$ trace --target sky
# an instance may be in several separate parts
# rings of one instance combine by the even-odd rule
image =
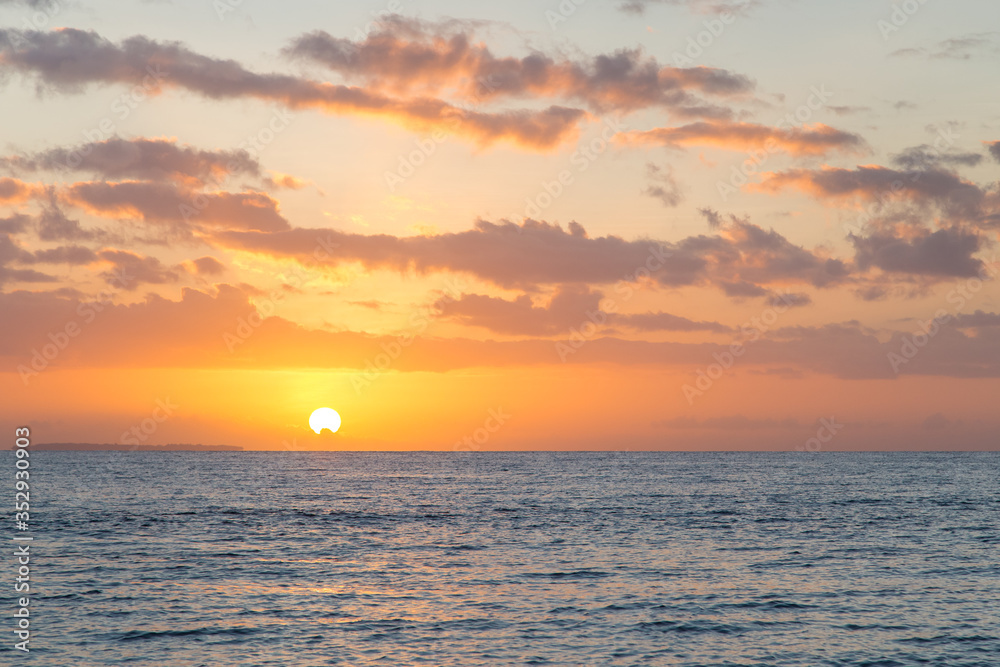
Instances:
[[[31,428],[36,442],[235,445],[249,449],[442,450],[997,450],[1000,379],[1000,97],[1000,5],[990,0],[846,0],[545,0],[501,3],[184,1],[0,0],[0,355],[0,423]],[[338,433],[311,431],[308,415],[323,405],[341,413]]]

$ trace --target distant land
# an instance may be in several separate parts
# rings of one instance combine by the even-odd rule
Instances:
[[[109,444],[75,443],[40,443],[31,445],[31,448],[37,451],[242,451],[243,447],[238,446],[220,445],[186,444],[184,443],[159,445],[131,445]]]

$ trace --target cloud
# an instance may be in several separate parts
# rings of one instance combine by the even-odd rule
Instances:
[[[716,322],[692,320],[684,317],[663,312],[650,312],[648,313],[620,314],[609,314],[609,324],[618,327],[630,328],[639,331],[649,332],[660,331],[674,331],[678,332],[701,331],[720,333],[730,332],[731,328]]]
[[[17,179],[6,177],[0,177],[0,204],[4,205],[17,204],[22,203],[36,197],[40,196],[44,193],[44,189],[39,185],[27,183]]]
[[[721,281],[746,280],[756,283],[802,282],[818,286],[830,286],[844,280],[850,271],[844,263],[798,247],[772,230],[768,232],[745,221],[738,221],[715,236],[693,236],[671,243],[645,239],[630,241],[614,236],[590,238],[582,226],[572,221],[567,231],[555,224],[527,219],[523,223],[478,221],[473,229],[455,233],[407,237],[348,233],[334,230],[296,229],[271,233],[235,231],[217,232],[211,237],[216,244],[229,248],[281,257],[293,257],[313,264],[318,256],[322,265],[333,266],[356,262],[367,268],[423,273],[435,271],[468,273],[505,288],[533,289],[539,285],[566,284],[610,284],[649,276],[659,284],[676,287],[699,284],[716,284]]]
[[[220,275],[226,271],[226,266],[213,257],[209,256],[205,256],[190,261],[186,263],[192,273],[202,276],[216,276]]]
[[[249,71],[235,61],[212,58],[191,51],[177,42],[160,42],[136,35],[116,44],[91,31],[63,28],[49,32],[0,29],[0,66],[33,76],[57,92],[81,92],[88,84],[146,84],[151,96],[167,88],[180,88],[215,100],[253,98],[278,103],[289,109],[314,108],[333,114],[378,116],[418,131],[452,131],[481,146],[504,140],[532,149],[549,149],[577,135],[577,123],[586,113],[582,110],[553,105],[544,109],[507,110],[493,113],[464,109],[436,98],[397,99],[363,88],[332,84],[280,73],[261,74]]]
[[[871,111],[871,107],[863,106],[839,105],[828,105],[825,107],[838,116],[843,116],[866,112]]]
[[[954,325],[960,328],[969,328],[996,327],[1000,326],[1000,314],[996,313],[988,313],[977,309],[974,313],[968,314],[957,314],[953,316]]]
[[[963,166],[974,167],[980,164],[984,158],[979,153],[954,153],[942,152],[927,144],[910,147],[891,157],[893,163],[907,170],[924,170],[946,165],[951,166]]]
[[[148,222],[171,225],[177,228],[185,228],[191,225],[204,225],[220,228],[277,231],[289,228],[289,222],[280,214],[278,201],[265,193],[250,191],[238,193],[222,192],[195,192],[172,184],[136,181],[112,182],[74,182],[59,193],[63,201],[86,210],[90,214],[108,218],[138,218]]]
[[[737,281],[720,281],[719,286],[725,294],[727,296],[737,300],[741,300],[750,297],[762,297],[768,295],[768,290],[756,284],[747,281],[739,280]]]
[[[40,240],[45,241],[81,241],[98,239],[105,236],[104,231],[86,229],[81,226],[78,220],[68,218],[60,208],[53,204],[46,205],[37,219],[37,233]]]
[[[529,295],[522,295],[511,301],[483,295],[465,294],[457,299],[441,298],[434,305],[440,317],[465,325],[483,327],[500,334],[544,336],[566,335],[571,328],[579,328],[585,321],[600,322],[613,327],[622,327],[642,331],[701,331],[728,332],[729,328],[714,322],[699,322],[663,312],[631,314],[610,313],[601,310],[600,304],[604,297],[601,292],[578,286],[565,286],[556,291],[550,302],[544,307],[534,306]]]
[[[722,231],[730,240],[732,245],[739,250],[739,258],[733,258],[732,271],[739,279],[758,284],[765,284],[777,281],[802,281],[817,287],[826,287],[843,281],[850,274],[850,267],[839,259],[829,258],[794,244],[774,230],[765,230],[744,220],[733,219],[732,223]]]
[[[735,14],[744,13],[764,5],[766,0],[626,0],[618,5],[621,10],[628,13],[643,14],[649,6],[656,5],[678,6],[687,8],[693,12],[701,14],[712,14],[716,15],[728,13]]]
[[[977,55],[1000,52],[1000,47],[997,42],[997,33],[993,32],[970,33],[960,37],[938,41],[930,47],[913,47],[900,49],[893,52],[889,56],[906,57],[916,56],[935,59],[967,60]]]
[[[15,263],[31,263],[34,258],[30,253],[22,248],[13,240],[9,234],[0,234],[0,287],[10,283],[22,282],[31,283],[51,282],[56,280],[55,277],[30,269],[9,268],[8,264]],[[1,318],[5,322],[17,322],[17,320]],[[15,328],[7,326],[3,329]]]
[[[708,223],[709,228],[720,231],[723,236],[731,239],[741,254],[731,260],[733,267],[730,280],[718,283],[726,295],[735,299],[767,296],[769,303],[780,302],[789,306],[807,305],[811,300],[807,294],[774,293],[757,284],[798,278],[818,287],[824,287],[847,280],[852,268],[840,260],[826,257],[796,245],[772,229],[766,231],[749,220],[732,214],[722,214],[710,208],[702,208],[697,211]]]
[[[887,272],[954,277],[975,277],[983,268],[983,263],[972,256],[981,249],[982,243],[979,235],[958,229],[940,229],[933,232],[922,230],[915,231],[910,237],[904,238],[888,233],[875,233],[867,237],[849,236],[856,250],[855,262],[863,271],[873,266]]]
[[[807,293],[771,293],[766,300],[767,305],[772,306],[803,307],[812,303],[812,298]]]
[[[24,317],[30,325],[23,328],[5,327],[0,332],[0,349],[7,360],[29,367],[33,352],[49,341],[48,333],[64,330],[68,322],[75,322],[81,329],[80,335],[51,362],[56,366],[108,366],[129,365],[144,367],[154,365],[187,367],[186,363],[207,364],[227,352],[221,338],[223,332],[235,326],[238,317],[247,317],[253,310],[245,295],[234,287],[223,285],[216,296],[187,288],[183,288],[181,300],[173,301],[154,295],[147,295],[145,301],[129,305],[115,304],[108,300],[97,300],[75,296],[61,296],[55,293],[19,291],[0,295],[0,317]],[[123,259],[112,254],[112,260]]]
[[[0,218],[0,233],[5,234],[13,234],[25,231],[28,227],[32,219],[28,216],[23,214],[13,214],[4,218]]]
[[[549,335],[563,333],[573,326],[578,326],[588,312],[600,312],[599,304],[603,295],[583,287],[566,286],[558,290],[546,307],[535,307],[529,295],[521,295],[513,301],[478,294],[465,294],[456,300],[446,297],[439,300],[434,304],[441,318],[452,320],[465,325],[483,327],[498,333],[524,335]]]
[[[643,131],[629,131],[617,135],[617,140],[625,144],[650,144],[671,147],[708,146],[735,151],[764,150],[770,152],[781,150],[796,156],[810,156],[823,155],[835,151],[859,154],[866,150],[866,144],[860,136],[819,123],[802,127],[784,128],[769,127],[753,123],[718,121],[704,121],[676,127],[665,127]]]
[[[271,187],[281,189],[300,190],[306,187],[310,182],[303,180],[291,175],[277,172],[273,172],[265,180],[266,184]]]
[[[21,323],[21,327],[0,327],[0,360],[13,370],[30,363],[33,351],[49,341],[48,334],[63,329],[70,320],[79,323],[84,332],[51,363],[56,366],[121,367],[214,367],[363,369],[388,346],[400,344],[398,336],[373,336],[357,332],[309,330],[278,317],[265,317],[249,336],[237,337],[239,324],[260,317],[243,290],[220,284],[216,295],[184,287],[179,302],[148,294],[145,301],[128,305],[87,301],[65,293],[15,291],[0,294],[0,319]],[[753,354],[743,357],[747,370],[781,369],[782,373],[802,371],[846,378],[897,378],[886,358],[889,352],[898,352],[912,332],[895,332],[886,343],[854,321],[817,327],[789,327],[768,332],[753,344]],[[417,336],[394,362],[394,370],[440,372],[462,368],[523,366],[560,363],[553,339],[493,341]],[[959,377],[1000,377],[1000,330],[991,336],[985,328],[972,338],[956,328],[942,327],[930,344],[900,368],[900,375],[929,375]],[[731,344],[652,342],[598,336],[567,357],[566,363],[664,366],[693,370],[712,362],[713,354],[726,352]]]
[[[710,229],[717,229],[721,227],[722,223],[722,218],[718,212],[710,208],[706,207],[704,208],[699,208],[697,212],[704,217]]]
[[[642,194],[653,197],[661,201],[667,207],[677,207],[683,198],[678,184],[674,176],[674,171],[671,166],[659,167],[653,163],[646,163],[646,174],[650,184],[642,190]]]
[[[61,246],[50,249],[40,250],[33,253],[33,262],[40,263],[81,265],[93,263],[98,260],[98,255],[92,250],[86,247],[77,245],[72,245],[68,246]]]
[[[747,77],[711,67],[684,68],[663,66],[636,49],[619,51],[580,61],[553,58],[536,51],[524,57],[497,57],[469,32],[450,32],[408,19],[394,17],[383,22],[384,29],[367,35],[364,41],[354,42],[318,31],[299,36],[285,52],[291,56],[317,62],[347,78],[398,94],[449,92],[477,104],[506,97],[551,98],[583,102],[596,112],[627,111],[661,106],[682,117],[732,117],[730,109],[707,103],[695,94],[726,97],[751,93],[755,85]]]
[[[110,269],[100,274],[109,285],[129,291],[135,290],[142,284],[162,284],[175,282],[180,278],[177,273],[163,265],[156,257],[144,256],[125,250],[106,249],[97,253],[100,259],[111,265]]]
[[[0,165],[19,171],[79,171],[114,180],[131,179],[159,181],[172,180],[194,186],[220,181],[231,174],[258,176],[260,171],[257,161],[244,150],[220,151],[199,150],[189,146],[178,145],[174,140],[138,138],[128,140],[116,137],[100,142],[88,142],[72,148],[54,148],[34,153],[10,156],[0,159]]]
[[[903,198],[912,203],[937,206],[947,217],[972,222],[989,223],[989,216],[999,207],[997,195],[988,193],[975,184],[951,172],[936,168],[906,171],[877,166],[860,166],[855,169],[824,167],[820,169],[794,169],[782,172],[769,172],[761,175],[761,183],[744,186],[749,190],[774,194],[788,188],[798,189],[817,198],[848,205],[855,199],[866,201],[879,201],[890,197]]]
[[[986,144],[989,154],[998,162],[1000,162],[1000,141],[989,141],[984,143]]]

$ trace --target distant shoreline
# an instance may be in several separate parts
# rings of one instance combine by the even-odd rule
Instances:
[[[40,443],[30,446],[34,451],[244,451],[243,447],[226,445],[178,444],[154,445],[140,445],[136,446],[130,445],[80,443]]]

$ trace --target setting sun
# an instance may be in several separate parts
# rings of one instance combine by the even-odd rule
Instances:
[[[316,434],[320,434],[323,429],[328,429],[332,433],[336,433],[339,429],[342,421],[340,415],[333,409],[326,407],[322,407],[315,410],[311,415],[309,419],[309,426]]]

